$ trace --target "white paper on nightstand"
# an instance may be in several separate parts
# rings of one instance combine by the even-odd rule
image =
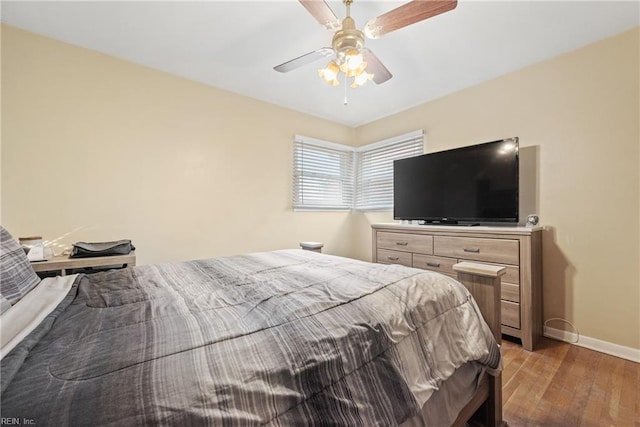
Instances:
[[[27,254],[27,257],[29,261],[33,262],[46,260],[44,250],[44,246],[40,244],[41,245],[38,245],[32,246]]]

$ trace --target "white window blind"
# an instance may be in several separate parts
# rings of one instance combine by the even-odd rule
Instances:
[[[293,210],[348,210],[352,208],[353,204],[353,148],[300,136],[296,136],[294,140],[293,161]]]
[[[393,208],[393,161],[399,159],[420,155],[424,153],[423,131],[421,130],[397,137],[371,144],[358,148],[356,155],[356,189],[357,187],[355,206],[357,210],[385,210]]]

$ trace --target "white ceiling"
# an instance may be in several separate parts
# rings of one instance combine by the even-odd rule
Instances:
[[[237,1],[104,1],[98,2],[76,1],[2,1],[1,14],[4,23],[200,82],[351,126],[358,126],[510,72],[638,26],[640,22],[640,3],[636,1],[459,1],[456,9],[389,34],[380,40],[367,40],[367,45],[395,76],[381,86],[370,82],[363,88],[347,90],[348,106],[343,106],[344,84],[332,88],[320,81],[316,70],[326,64],[324,60],[284,74],[273,71],[274,66],[321,47],[330,46],[332,33],[322,28],[296,0],[270,1]],[[396,7],[405,1],[375,1],[355,0],[352,6],[352,15],[360,29],[370,19]],[[346,12],[341,1],[326,1],[341,20]]]

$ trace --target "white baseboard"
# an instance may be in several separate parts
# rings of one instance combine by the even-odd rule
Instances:
[[[618,357],[638,363],[640,363],[640,349],[637,349],[616,344],[566,331],[545,326],[543,334],[546,337],[570,343],[596,351]]]

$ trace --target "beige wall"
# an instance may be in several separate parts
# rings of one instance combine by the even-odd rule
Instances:
[[[361,127],[352,129],[11,28],[2,26],[2,97],[1,222],[16,235],[41,234],[48,239],[59,238],[63,246],[79,240],[134,239],[141,264],[297,246],[300,240],[324,240],[327,252],[370,260],[371,243],[370,222],[391,221],[390,213],[364,214],[292,212],[290,206],[291,182],[291,137],[297,133],[328,140],[359,145],[423,128],[428,152],[519,135],[527,179],[529,205],[538,212],[546,229],[544,237],[544,318],[560,317],[573,321],[583,335],[640,349],[640,228],[639,33],[638,29]]]
[[[533,161],[535,170],[529,172],[537,182],[531,198],[545,228],[543,246],[544,318],[560,317],[571,321],[583,335],[634,348],[640,348],[640,214],[639,205],[640,87],[639,28],[620,35],[372,123],[357,129],[358,145],[419,128],[425,129],[426,151],[434,151],[512,136],[520,136],[521,151],[529,165]],[[358,215],[356,235],[364,242],[353,256],[370,259],[370,223],[391,221],[390,213]],[[549,326],[561,329],[566,325],[554,321]]]
[[[352,251],[350,240],[343,238],[352,221],[348,213],[291,212],[291,141],[295,133],[346,143],[353,141],[353,129],[237,95],[9,27],[2,26],[2,222],[15,236],[38,234],[66,245],[80,240],[97,241],[130,237],[136,245],[139,263],[160,262],[299,246],[300,240],[321,240],[331,253],[349,255]]]

